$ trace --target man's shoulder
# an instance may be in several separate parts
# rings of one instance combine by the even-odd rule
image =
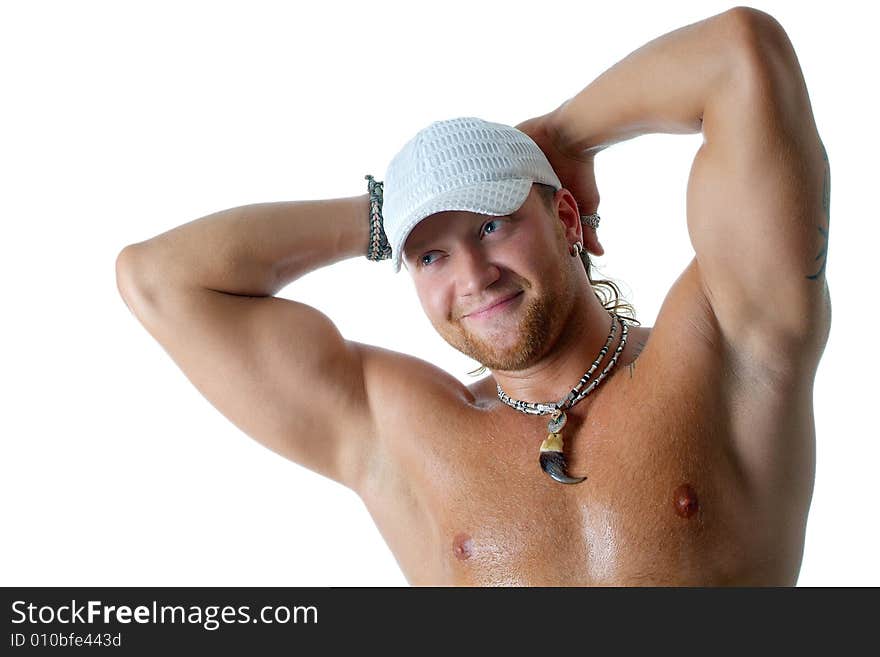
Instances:
[[[381,413],[384,408],[396,413],[398,408],[409,408],[412,404],[433,405],[457,401],[463,404],[470,404],[475,401],[474,394],[469,386],[461,382],[449,372],[426,360],[410,354],[374,345],[358,343],[357,348],[360,355],[364,376],[364,385],[375,411]]]
[[[375,439],[363,455],[365,475],[357,491],[373,512],[387,515],[387,509],[393,509],[392,517],[407,517],[413,527],[426,520],[417,513],[413,490],[427,481],[419,478],[423,472],[437,472],[438,459],[442,463],[443,457],[435,452],[438,446],[450,444],[450,435],[455,433],[456,422],[475,407],[475,396],[469,387],[435,364],[413,355],[373,345],[357,343],[363,366],[365,395],[368,401]]]

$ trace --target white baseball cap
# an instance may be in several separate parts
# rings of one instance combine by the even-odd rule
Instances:
[[[439,212],[457,210],[497,216],[510,214],[520,208],[526,199],[534,182],[552,185],[558,191],[563,186],[543,152],[530,136],[513,127],[473,117],[459,117],[435,122],[420,130],[394,157],[386,170],[383,185],[383,227],[392,251],[392,265],[395,273],[401,270],[403,246],[409,234],[422,219]]]

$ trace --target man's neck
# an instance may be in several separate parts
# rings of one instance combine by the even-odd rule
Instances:
[[[525,369],[513,371],[492,370],[493,384],[500,384],[504,392],[512,398],[528,402],[546,403],[560,401],[575,387],[599,356],[601,349],[606,345],[612,324],[612,318],[593,293],[583,297],[573,309],[559,336],[539,361]],[[586,388],[599,377],[612,358],[621,342],[622,328],[619,321],[615,321],[615,333],[606,353],[602,358],[582,390]],[[625,352],[620,354],[616,363],[596,389],[594,393],[605,384],[610,376],[625,365],[624,358],[632,352],[631,345],[632,329],[630,329]]]

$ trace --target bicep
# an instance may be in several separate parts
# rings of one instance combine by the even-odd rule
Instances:
[[[770,350],[788,351],[792,357],[815,358],[820,352],[830,324],[830,299],[824,275],[828,245],[830,178],[827,156],[815,125],[804,81],[795,61],[783,52],[786,39],[770,22],[756,17],[753,47],[744,47],[740,65],[730,82],[707,102],[703,117],[704,142],[695,157],[688,185],[687,198],[688,229],[703,276],[703,285],[719,324],[730,342],[761,357],[774,358]]]
[[[358,485],[366,453],[373,448],[374,433],[357,343],[344,340],[334,324],[320,311],[301,303],[277,297],[245,297],[201,288],[168,290],[152,296],[131,290],[124,296],[132,311],[206,399],[246,434],[277,453],[301,465],[354,489]]]

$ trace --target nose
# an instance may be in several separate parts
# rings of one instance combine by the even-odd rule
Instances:
[[[474,295],[480,297],[485,289],[497,281],[500,277],[500,271],[497,265],[493,264],[487,256],[485,250],[478,245],[466,245],[458,249],[455,259],[455,273],[458,292],[462,296]]]

